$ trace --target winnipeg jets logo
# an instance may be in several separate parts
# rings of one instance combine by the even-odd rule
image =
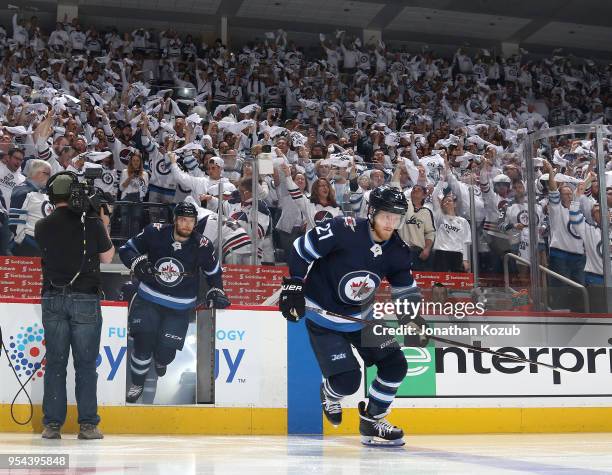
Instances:
[[[110,173],[104,173],[101,178],[102,182],[107,185],[111,185],[113,183],[114,179],[113,175]]]
[[[166,175],[170,173],[171,171],[170,167],[166,165],[165,161],[161,160],[160,161],[159,160],[155,166],[156,172],[160,175]]]
[[[175,252],[181,250],[182,248],[182,243],[180,242],[176,242],[172,243],[172,248],[173,248]]]
[[[160,231],[162,228],[162,223],[153,223],[153,227],[158,231]]]
[[[526,210],[523,210],[518,214],[517,219],[518,223],[525,225],[523,226],[528,226],[529,222],[529,219],[528,214]]]
[[[155,278],[160,285],[168,287],[173,287],[179,284],[183,281],[184,267],[180,261],[174,258],[165,257],[158,260],[155,265],[158,272]]]
[[[55,208],[49,201],[45,201],[42,203],[41,210],[42,216],[45,217],[52,213]]]
[[[382,255],[382,247],[378,244],[375,243],[370,249],[373,255],[373,257],[377,257],[381,255]]]
[[[379,276],[371,272],[364,270],[352,272],[347,274],[340,280],[338,288],[338,294],[341,300],[346,303],[352,305],[359,305],[370,300],[381,281]]]

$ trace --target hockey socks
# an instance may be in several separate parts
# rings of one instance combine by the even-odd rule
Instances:
[[[391,382],[383,380],[380,376],[377,376],[369,387],[369,396],[368,413],[375,416],[387,412],[394,399],[401,382]]]
[[[131,376],[133,384],[141,386],[143,385],[151,363],[152,361],[152,356],[144,357],[139,355],[134,351],[131,356],[130,364]]]

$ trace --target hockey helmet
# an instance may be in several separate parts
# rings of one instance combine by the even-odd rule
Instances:
[[[400,215],[402,219],[398,222],[398,228],[403,224],[404,219],[403,219],[408,209],[408,202],[403,192],[396,188],[386,185],[381,185],[371,191],[369,198],[368,218],[372,227],[374,226],[374,219],[378,211],[384,211]]]
[[[175,219],[181,216],[186,217],[193,217],[197,221],[198,214],[195,206],[191,203],[184,201],[177,204],[174,210],[174,215]]]

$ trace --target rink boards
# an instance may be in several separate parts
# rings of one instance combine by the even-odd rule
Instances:
[[[560,364],[573,371],[560,372],[455,348],[404,349],[410,372],[399,390],[390,419],[409,433],[440,433],[612,431],[612,348],[607,339],[612,335],[612,320],[573,318],[545,319],[495,316],[482,320],[488,324],[519,328],[527,337],[514,347],[510,336],[503,340],[480,338],[482,345],[537,359],[542,362]],[[344,400],[344,423],[338,429],[323,423],[318,392],[321,376],[311,351],[303,323],[289,325],[274,308],[241,307],[217,313],[216,332],[217,364],[214,405],[150,406],[125,404],[127,357],[127,309],[123,304],[107,303],[103,307],[103,326],[98,368],[98,400],[103,430],[108,433],[230,434],[350,434],[356,432],[358,421],[356,405],[365,395],[372,373],[365,374],[359,392]],[[26,385],[35,407],[33,421],[21,427],[11,420],[10,407],[19,385],[4,355],[0,359],[0,431],[39,431],[43,385],[41,365],[44,349],[39,304],[5,300],[0,306],[0,321],[4,341],[22,382],[35,370],[34,380]],[[68,375],[69,417],[68,430],[76,428],[73,363],[69,362]],[[13,412],[18,420],[27,419],[29,410],[23,391],[17,398]],[[462,325],[478,327],[482,322],[473,320]]]

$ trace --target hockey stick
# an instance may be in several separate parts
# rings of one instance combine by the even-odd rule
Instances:
[[[518,362],[542,366],[553,370],[571,372],[568,369],[541,362],[519,357],[520,356],[511,355],[480,347],[436,336],[428,336],[429,339],[452,346],[460,347],[482,353],[489,354],[509,359]],[[310,306],[304,307],[323,316],[330,316],[370,326],[382,325],[384,321],[382,320],[365,320],[355,317],[347,316]]]

